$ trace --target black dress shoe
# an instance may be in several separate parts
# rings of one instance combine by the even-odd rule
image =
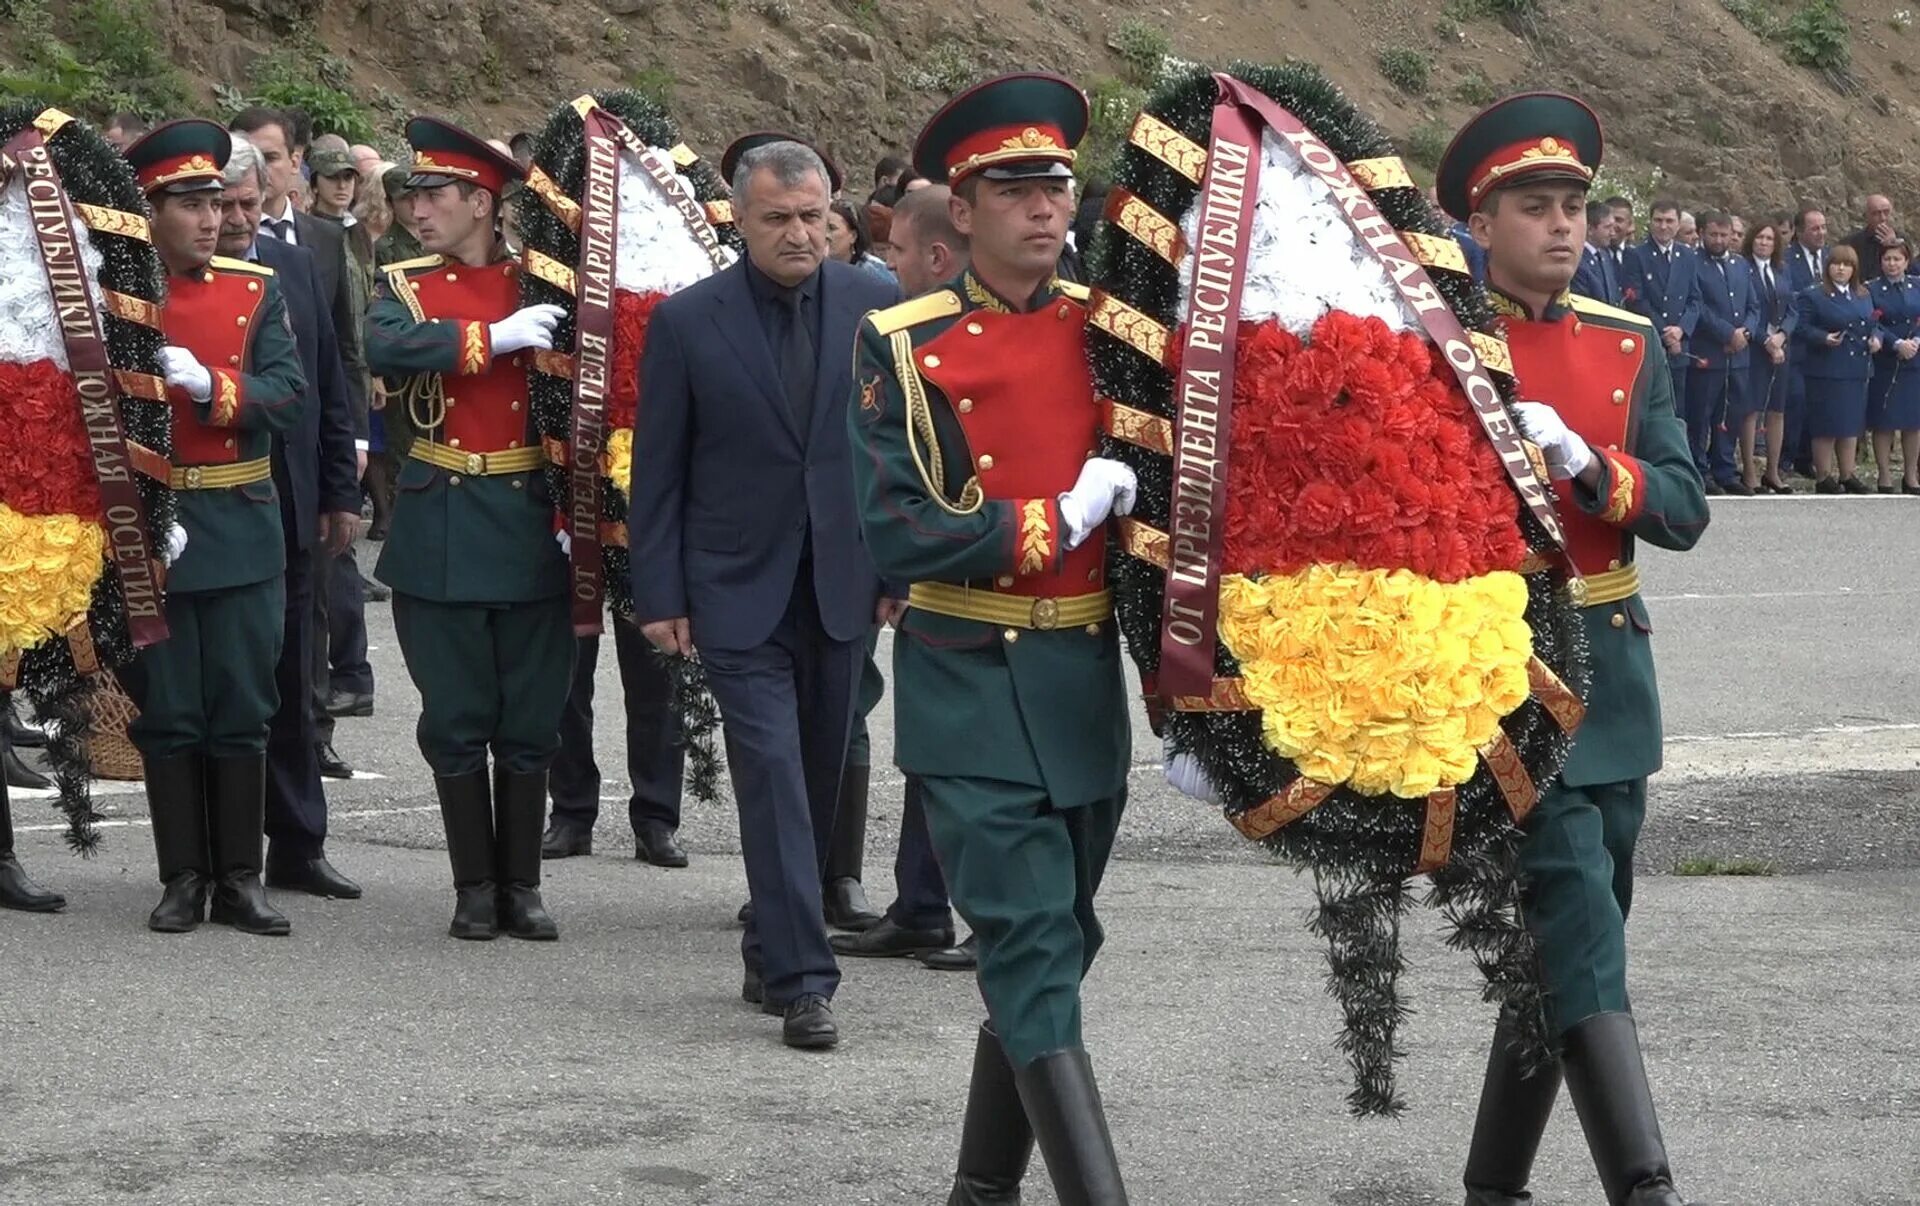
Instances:
[[[1892,484],[1882,484],[1877,487],[1877,493],[1883,495],[1895,495],[1900,493],[1900,490]]]
[[[883,916],[871,907],[860,881],[849,877],[829,880],[823,887],[823,913],[826,924],[834,928],[854,932],[862,932],[879,924]]]
[[[336,718],[369,717],[374,716],[374,697],[372,693],[364,693],[335,690],[330,692],[325,708],[326,715]]]
[[[64,896],[43,889],[27,874],[11,851],[0,853],[0,908],[26,912],[45,913],[58,912],[66,907]]]
[[[1903,484],[1902,489],[1902,493],[1906,495],[1916,496],[1920,496],[1920,485],[1912,484]]]
[[[829,935],[829,944],[836,954],[857,957],[892,958],[921,956],[953,945],[952,929],[917,930],[904,928],[895,923],[891,917],[884,917],[878,924],[862,932]]]
[[[592,855],[592,831],[586,827],[555,818],[550,821],[542,839],[541,854],[542,859],[558,859]]]
[[[753,914],[753,908],[751,899],[740,907],[735,916],[736,923],[742,926],[749,924]]]
[[[1841,480],[1841,488],[1845,494],[1864,495],[1873,493],[1872,489],[1855,477],[1849,476]]]
[[[1720,487],[1723,492],[1729,495],[1749,497],[1755,495],[1755,490],[1741,481],[1733,481],[1731,482],[1721,483]]]
[[[977,936],[971,935],[959,945],[930,952],[920,956],[920,962],[933,970],[974,972],[978,967]]]
[[[316,746],[316,754],[320,773],[323,777],[341,780],[351,780],[354,774],[353,768],[335,751],[331,744],[324,742]]]
[[[1725,493],[1724,488],[1716,481],[1710,479],[1704,482],[1704,493],[1709,496],[1718,496]]]
[[[363,599],[368,602],[383,603],[390,601],[392,592],[390,588],[379,582],[363,578]]]
[[[265,872],[265,885],[278,890],[296,891],[323,898],[350,900],[360,899],[363,894],[361,887],[337,871],[323,855],[310,858],[280,860],[269,856]]]
[[[42,727],[22,721],[9,702],[0,703],[0,743],[13,748],[43,748],[48,744],[49,734]]]
[[[664,868],[685,868],[689,861],[687,854],[677,843],[675,831],[663,824],[653,823],[644,826],[636,832],[636,859]]]
[[[744,970],[741,994],[743,1001],[750,1004],[765,1005],[764,983],[761,972],[753,967]]]
[[[50,789],[55,785],[49,777],[26,764],[12,746],[0,747],[0,766],[4,766],[4,777],[6,786],[13,788],[45,790]]]
[[[804,993],[786,1005],[782,1030],[782,1041],[790,1047],[801,1049],[826,1049],[838,1044],[839,1033],[830,1004],[826,998],[818,994]]]
[[[1843,492],[1841,485],[1836,478],[1822,478],[1815,483],[1815,493],[1822,495],[1835,495]]]

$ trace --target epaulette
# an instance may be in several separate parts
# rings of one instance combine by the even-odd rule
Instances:
[[[944,288],[868,314],[867,321],[883,336],[941,318],[957,316],[964,310],[960,296],[951,289]]]
[[[437,254],[430,255],[379,265],[379,272],[389,272],[397,270],[404,272],[420,271],[440,267],[444,264],[444,256]]]
[[[1579,294],[1569,294],[1569,306],[1578,313],[1593,317],[1609,319],[1651,329],[1652,325],[1649,320],[1640,314],[1603,303]]]
[[[234,271],[270,277],[275,276],[275,270],[263,264],[216,255],[210,259],[210,266],[225,271]]]
[[[1056,280],[1056,286],[1061,295],[1077,301],[1085,302],[1090,299],[1091,290],[1088,286],[1065,280]]]

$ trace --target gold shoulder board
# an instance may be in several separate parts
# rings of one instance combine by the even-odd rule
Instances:
[[[1088,286],[1065,280],[1057,280],[1056,286],[1061,295],[1077,301],[1085,302],[1090,299],[1090,290]]]
[[[871,312],[867,319],[879,334],[886,335],[934,320],[959,315],[964,309],[959,295],[951,289],[940,289],[882,310]]]
[[[1652,324],[1642,315],[1597,301],[1579,294],[1569,294],[1569,305],[1579,314],[1626,323],[1651,330]]]
[[[216,255],[210,260],[210,266],[223,271],[240,272],[269,277],[276,275],[274,269],[263,264]]]
[[[444,257],[438,254],[430,255],[378,265],[381,272],[389,272],[397,270],[404,272],[421,271],[441,267],[444,262]]]

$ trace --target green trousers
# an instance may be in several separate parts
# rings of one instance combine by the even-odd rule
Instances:
[[[1594,1014],[1627,1010],[1625,924],[1632,900],[1634,851],[1646,811],[1646,779],[1571,788],[1556,778],[1530,815],[1519,861],[1524,883],[1523,912],[1538,945],[1548,993],[1548,1015],[1552,1033],[1558,1036]]]
[[[871,765],[870,741],[867,722],[867,718],[884,696],[885,680],[876,660],[877,641],[882,627],[876,624],[867,638],[864,659],[856,686],[856,708],[847,758],[847,766],[866,767]]]
[[[280,705],[275,673],[284,637],[285,583],[281,575],[258,583],[208,591],[168,592],[165,603],[169,639],[141,651],[122,679],[140,711],[128,734],[143,755],[157,760],[196,752],[212,757],[239,757],[265,753],[270,719]]]
[[[495,764],[518,774],[546,770],[559,747],[559,724],[569,691],[574,657],[574,643],[566,597],[503,604],[441,603],[395,592],[392,601],[396,631],[407,668],[423,699],[416,739],[430,767],[437,776],[454,776],[487,770],[489,749]]]
[[[996,780],[932,776],[921,780],[930,834],[954,904],[978,938],[978,982],[995,1029],[1016,1069],[1050,1051],[1081,1047],[1080,983],[1104,940],[1093,906],[1126,802],[1124,794],[1075,809],[1053,810],[1043,789]]]

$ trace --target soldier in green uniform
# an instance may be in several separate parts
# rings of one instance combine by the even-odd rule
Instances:
[[[1106,519],[1131,508],[1135,484],[1127,467],[1095,456],[1098,417],[1085,355],[1086,291],[1054,277],[1073,208],[1071,165],[1089,117],[1084,94],[1063,78],[1026,73],[987,81],[954,98],[921,132],[914,156],[920,174],[951,185],[954,225],[971,240],[972,267],[946,287],[868,317],[858,335],[852,424],[857,495],[868,544],[883,577],[913,584],[895,647],[897,765],[922,781],[928,825],[955,904],[978,936],[979,983],[991,1021],[979,1032],[952,1204],[1014,1202],[1036,1137],[1062,1203],[1122,1203],[1126,1197],[1081,1030],[1080,982],[1103,940],[1092,906],[1125,803],[1130,741],[1120,657],[1104,576]]]
[[[515,937],[552,941],[558,931],[539,894],[547,770],[559,746],[558,728],[570,681],[574,645],[566,599],[566,565],[529,404],[528,371],[534,351],[551,349],[559,306],[520,307],[519,271],[501,245],[500,196],[507,182],[524,178],[520,165],[470,134],[431,118],[414,118],[406,131],[415,156],[406,202],[428,257],[386,266],[367,318],[366,347],[371,371],[389,379],[389,406],[408,428],[391,527],[375,575],[392,588],[395,626],[408,669],[423,698],[417,738],[435,778],[458,896],[450,931],[455,938],[489,940],[502,928]]]
[[[1636,539],[1677,551],[1692,548],[1709,522],[1703,483],[1693,463],[1656,333],[1644,318],[1567,292],[1585,239],[1585,202],[1603,148],[1599,122],[1582,102],[1559,94],[1526,94],[1501,101],[1471,121],[1457,136],[1437,172],[1439,200],[1488,252],[1487,277],[1524,398],[1517,408],[1557,485],[1594,667],[1587,713],[1565,766],[1528,817],[1521,857],[1524,914],[1540,951],[1559,1068],[1526,1077],[1504,1025],[1497,1030],[1465,1173],[1469,1206],[1519,1206],[1563,1073],[1611,1206],[1679,1206],[1653,1105],[1626,987],[1624,925],[1631,901],[1634,846],[1645,814],[1647,777],[1661,766],[1661,725],[1647,614],[1634,561]]]
[[[169,273],[160,357],[173,416],[171,482],[186,543],[166,573],[168,640],[141,651],[125,678],[140,712],[129,733],[142,755],[163,894],[148,923],[156,932],[187,932],[202,922],[212,888],[211,920],[253,933],[286,935],[291,926],[267,901],[262,881],[268,721],[279,705],[275,673],[283,636],[286,551],[270,460],[272,432],[295,426],[306,384],[281,292],[271,268],[214,255],[221,219],[221,176],[232,146],[228,132],[210,121],[188,120],[163,124],[125,151],[153,209],[151,238]]]

